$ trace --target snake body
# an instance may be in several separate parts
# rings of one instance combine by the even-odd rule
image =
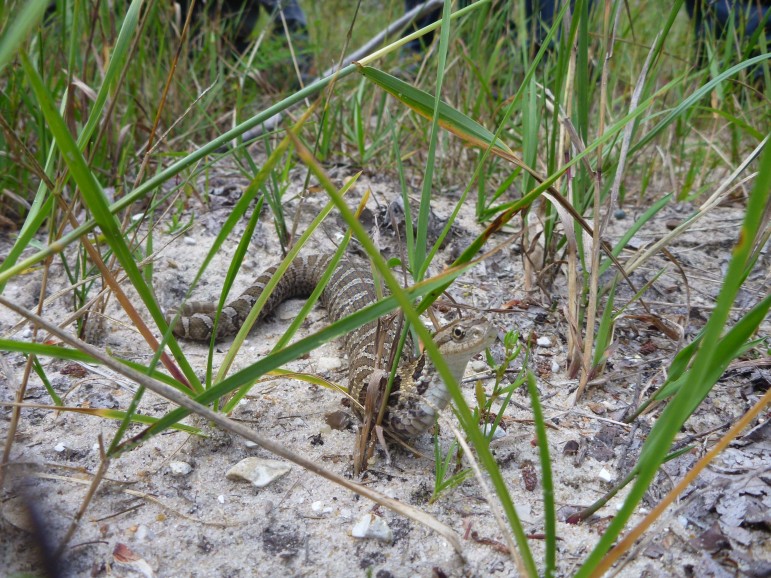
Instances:
[[[433,425],[436,413],[447,405],[451,395],[428,356],[412,357],[412,341],[405,343],[383,422],[385,428],[402,437],[414,437]],[[388,365],[392,347],[397,341],[398,324],[388,317],[382,317],[353,330],[344,337],[343,346],[349,357],[349,392],[364,408],[370,379]],[[321,301],[333,322],[352,314],[377,300],[377,296],[370,269],[356,260],[345,257],[338,264],[321,295]],[[490,322],[484,316],[458,320],[440,330],[432,337],[456,380],[460,380],[471,357],[491,344],[496,334]],[[288,299],[309,297],[332,260],[332,255],[312,254],[295,258],[264,305],[260,319],[274,311],[279,304]],[[234,335],[243,324],[251,309],[277,270],[277,265],[264,271],[243,294],[223,308],[217,327],[216,340],[224,340]],[[216,304],[193,302],[184,305],[172,331],[177,337],[197,341],[209,341],[212,336]]]

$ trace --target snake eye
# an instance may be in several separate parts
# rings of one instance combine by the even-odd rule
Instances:
[[[454,339],[460,339],[464,337],[465,335],[465,331],[463,328],[459,327],[455,327],[453,330],[452,335]]]

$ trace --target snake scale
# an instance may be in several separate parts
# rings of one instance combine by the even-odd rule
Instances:
[[[412,358],[412,340],[405,344],[383,422],[384,427],[400,437],[414,437],[432,426],[437,412],[447,405],[451,395],[427,355]],[[396,343],[397,324],[389,317],[382,317],[348,333],[344,338],[344,348],[349,358],[349,394],[364,407],[370,378],[378,369],[387,368],[392,345]],[[376,300],[376,290],[369,268],[355,260],[344,257],[338,264],[321,296],[321,301],[333,322],[358,311]],[[492,343],[496,335],[493,325],[483,316],[457,320],[434,334],[433,338],[457,382],[461,379],[469,360]],[[286,299],[308,297],[312,293],[332,259],[332,255],[312,254],[295,258],[263,307],[260,318],[267,316]],[[278,267],[274,266],[264,271],[243,294],[223,308],[217,327],[216,341],[234,336]],[[173,330],[176,337],[198,341],[210,341],[217,305],[192,302],[183,306]],[[379,328],[384,334],[382,340],[378,336]]]

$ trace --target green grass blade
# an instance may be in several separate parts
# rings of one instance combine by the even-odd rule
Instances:
[[[84,201],[102,230],[103,234],[158,327],[165,331],[168,329],[162,311],[155,301],[153,293],[146,283],[130,249],[125,240],[116,217],[111,213],[106,196],[66,126],[63,119],[54,106],[51,96],[46,89],[42,79],[23,51],[21,57],[23,67],[37,99],[42,112],[73,178],[77,184]],[[190,384],[197,390],[201,389],[200,382],[176,343],[172,340],[169,345]],[[155,355],[160,355],[163,349],[159,348]]]
[[[544,577],[549,578],[554,575],[556,567],[556,512],[554,496],[554,487],[544,415],[540,403],[536,380],[533,374],[527,371],[527,384],[532,407],[542,473],[542,482],[544,509],[545,557],[545,564]]]
[[[19,47],[30,34],[40,23],[49,4],[48,0],[29,0],[23,4],[16,17],[13,21],[5,27],[0,38],[0,73],[7,64],[8,64]]]
[[[714,385],[715,381],[709,381],[712,362],[716,357],[723,357],[723,352],[719,351],[720,338],[741,285],[742,277],[751,254],[753,241],[758,234],[771,193],[771,147],[765,147],[754,186],[749,196],[743,224],[714,310],[704,329],[704,336],[694,358],[689,378],[662,413],[641,450],[639,475],[622,506],[592,551],[576,574],[576,578],[584,578],[593,571],[616,540],[639,504],[667,454],[675,436],[689,416]],[[766,311],[770,300],[765,299]]]
[[[398,100],[425,118],[434,121],[435,97],[383,71],[367,66],[359,66],[359,72],[376,84],[391,94]],[[437,121],[439,125],[466,141],[480,147],[485,148],[492,146],[512,155],[511,149],[490,131],[443,101],[439,100]]]

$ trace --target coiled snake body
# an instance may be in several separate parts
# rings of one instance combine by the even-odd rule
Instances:
[[[382,425],[400,437],[410,437],[420,434],[433,424],[436,413],[447,405],[451,395],[428,356],[412,357],[412,344],[409,339],[405,345]],[[344,339],[344,347],[349,357],[349,394],[363,406],[371,376],[388,365],[391,349],[396,343],[397,324],[384,317],[379,321],[372,321],[347,334]],[[342,258],[321,295],[321,301],[333,322],[358,311],[377,300],[375,286],[370,270],[353,259]],[[495,339],[496,333],[491,323],[482,316],[458,320],[438,331],[433,338],[456,380],[460,380],[471,357],[483,350]],[[260,318],[267,316],[284,300],[310,296],[331,261],[332,255],[313,254],[295,258],[264,305]],[[276,271],[275,265],[263,272],[243,294],[223,308],[217,327],[217,341],[236,335],[252,307]],[[209,341],[212,335],[216,305],[193,302],[184,305],[172,331],[177,337],[198,341]],[[378,326],[384,335],[378,338]]]

